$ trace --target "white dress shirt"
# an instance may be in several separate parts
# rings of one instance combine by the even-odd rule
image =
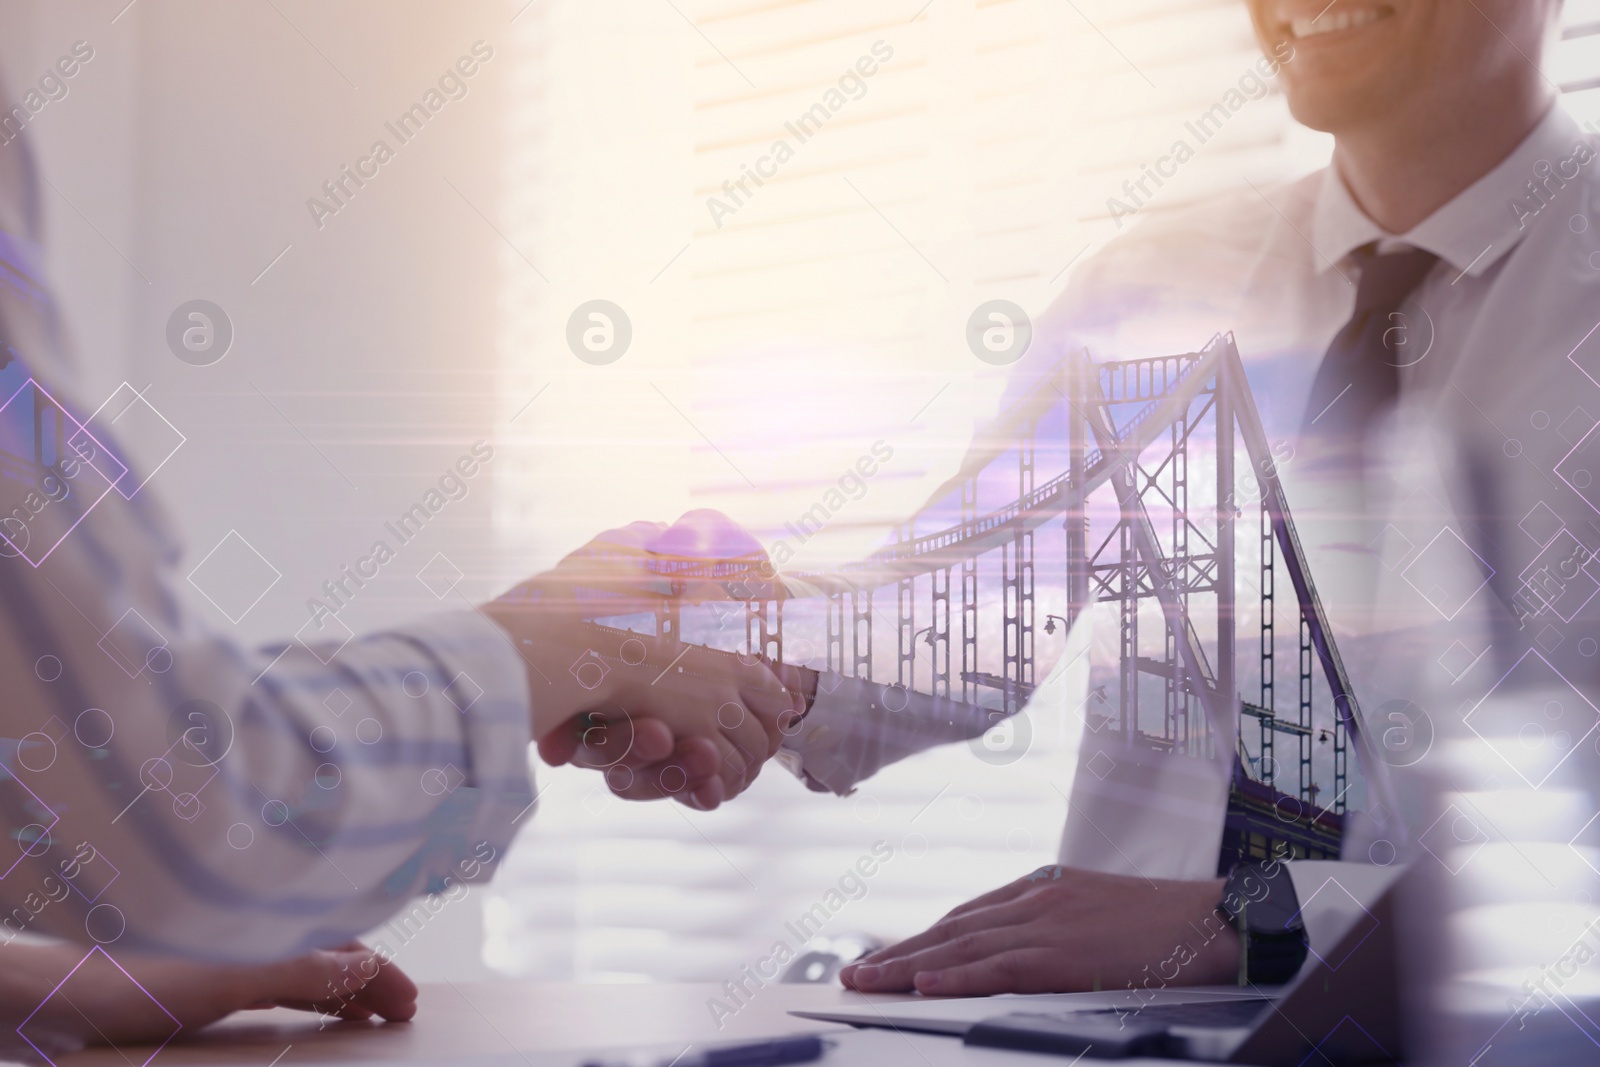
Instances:
[[[1415,659],[1419,646],[1438,658],[1441,626],[1458,628],[1473,655],[1484,673],[1534,647],[1578,687],[1596,691],[1597,583],[1600,565],[1538,583],[1582,546],[1600,545],[1600,224],[1600,164],[1591,139],[1557,103],[1504,161],[1407,234],[1389,235],[1363,212],[1332,167],[1279,188],[1246,190],[1191,209],[1146,220],[1084,264],[1036,327],[1034,344],[1014,375],[1006,397],[1016,396],[1057,360],[1084,348],[1100,359],[1136,359],[1198,350],[1215,333],[1233,331],[1269,438],[1300,451],[1279,467],[1311,567],[1366,714],[1395,698],[1429,698],[1439,665]],[[1086,762],[1107,747],[1088,735],[1082,744],[1060,855],[1063,864],[1155,878],[1213,877],[1232,766],[1183,758],[1142,759],[1118,748],[1113,771],[1089,774]],[[1414,294],[1402,326],[1419,361],[1401,371],[1402,403],[1372,434],[1370,468],[1357,479],[1321,472],[1297,437],[1322,355],[1355,306],[1351,253],[1375,240],[1383,251],[1406,245],[1437,254],[1439,262]],[[862,711],[881,702],[881,688],[849,680],[818,699],[789,757],[818,782],[841,794],[885,764],[926,746],[924,736],[897,734],[891,717]],[[1338,873],[1347,864],[1291,863],[1300,899],[1320,901],[1306,912],[1314,948],[1343,928],[1327,911],[1348,913],[1388,879],[1370,867]],[[1389,861],[1389,852],[1363,838],[1356,856],[1347,835],[1346,859]],[[1336,877],[1347,894],[1317,892]]]

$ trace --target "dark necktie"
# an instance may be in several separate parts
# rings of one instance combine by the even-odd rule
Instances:
[[[1417,249],[1378,255],[1373,243],[1353,252],[1352,259],[1359,273],[1355,311],[1331,343],[1316,375],[1304,419],[1304,434],[1343,443],[1358,443],[1372,420],[1396,400],[1399,390],[1399,367],[1412,361],[1406,354],[1408,326],[1397,312],[1439,259],[1432,253]]]
[[[1399,367],[1413,362],[1407,325],[1396,313],[1437,262],[1435,254],[1415,249],[1378,256],[1375,243],[1360,247],[1350,258],[1359,272],[1355,310],[1330,344],[1315,377],[1301,432],[1329,447],[1323,458],[1340,467],[1359,455],[1365,429],[1399,396]],[[1219,856],[1218,874],[1226,876],[1234,863],[1249,859],[1226,831]]]

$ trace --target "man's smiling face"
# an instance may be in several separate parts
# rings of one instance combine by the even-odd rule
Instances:
[[[1513,64],[1534,71],[1548,22],[1559,0],[1247,0],[1258,39],[1268,55],[1288,44],[1295,52],[1280,74],[1294,117],[1310,127],[1338,134],[1394,111],[1449,106],[1451,101],[1472,100],[1471,88],[1497,82]]]

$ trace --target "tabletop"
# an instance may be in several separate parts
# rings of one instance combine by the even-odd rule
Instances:
[[[727,1001],[720,987],[710,984],[604,984],[504,982],[422,984],[416,1017],[407,1024],[322,1021],[317,1016],[283,1009],[239,1013],[200,1032],[180,1035],[160,1051],[153,1067],[184,1067],[201,1064],[294,1067],[299,1063],[338,1061],[422,1061],[565,1050],[730,1040],[839,1029],[836,1024],[795,1019],[786,1012],[907,999],[903,996],[865,996],[829,986],[772,984],[759,989],[733,1015],[715,1019],[707,1003],[714,997]],[[127,1046],[120,1048],[92,1048],[61,1059],[58,1067],[143,1067],[156,1048]]]

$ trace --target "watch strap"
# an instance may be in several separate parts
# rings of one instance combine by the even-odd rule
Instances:
[[[1240,985],[1276,985],[1288,982],[1298,973],[1309,951],[1297,895],[1290,874],[1281,860],[1236,864],[1226,880],[1222,899],[1217,908],[1239,935],[1241,947]]]

